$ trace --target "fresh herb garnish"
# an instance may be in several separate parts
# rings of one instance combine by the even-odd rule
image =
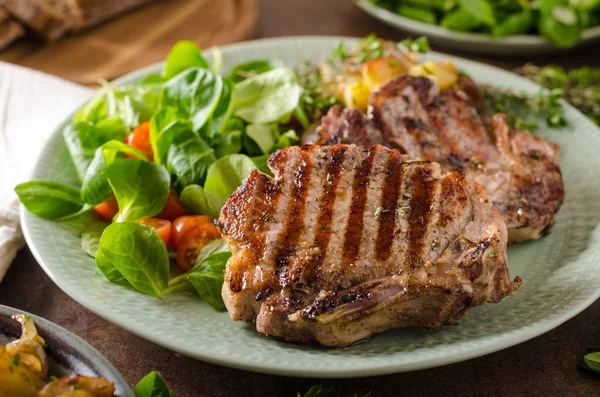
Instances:
[[[400,41],[400,45],[412,52],[421,53],[425,53],[431,51],[429,42],[427,38],[423,36],[415,39],[408,38]]]
[[[517,129],[527,130],[534,133],[540,127],[535,119],[541,117],[545,119],[547,125],[552,128],[559,128],[565,126],[567,122],[563,114],[564,110],[560,102],[562,97],[560,91],[556,90],[545,90],[541,91],[536,95],[531,95],[497,88],[490,86],[483,86],[485,102],[484,114],[489,115],[500,113],[507,113],[509,123]]]
[[[593,121],[597,124],[600,124],[600,69],[593,69],[589,67],[585,67],[574,69],[567,71],[562,67],[554,65],[540,67],[530,64],[528,64],[517,70],[518,73],[532,80],[545,87],[561,94],[564,99],[572,104]]]
[[[14,355],[11,360],[12,364],[16,367],[20,365],[20,354],[18,353]]]

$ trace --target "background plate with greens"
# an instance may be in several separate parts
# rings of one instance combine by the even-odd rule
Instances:
[[[539,134],[561,145],[561,162],[567,198],[558,216],[552,234],[539,241],[514,245],[509,248],[508,257],[511,274],[521,276],[525,283],[519,291],[499,304],[475,308],[456,326],[430,331],[423,329],[401,329],[385,333],[367,342],[341,349],[327,349],[286,343],[269,338],[256,332],[252,323],[232,322],[226,313],[216,311],[196,295],[185,293],[166,296],[160,300],[111,283],[103,276],[92,259],[85,254],[80,245],[81,219],[59,222],[45,221],[23,210],[22,215],[23,230],[33,254],[50,277],[71,297],[99,315],[153,342],[195,358],[236,368],[285,375],[315,377],[348,377],[365,376],[428,368],[473,358],[523,342],[550,330],[582,311],[600,296],[600,185],[596,182],[600,159],[596,152],[600,144],[600,129],[572,107],[565,103],[565,114],[570,128],[561,130],[539,130]],[[348,47],[355,44],[355,40],[336,37],[304,37],[263,40],[226,46],[222,50],[224,73],[240,62],[256,59],[278,59],[291,67],[307,59],[314,61],[328,57],[343,39]],[[78,179],[60,131],[70,122],[70,117],[56,128],[37,162],[32,178],[76,184]],[[482,64],[431,52],[425,56],[434,60],[450,60],[473,77],[477,82],[536,94],[540,86],[514,74]],[[148,74],[160,71],[163,65],[154,65],[119,79],[116,84],[138,82]]]
[[[437,45],[465,52],[493,55],[525,55],[551,53],[564,50],[564,48],[559,48],[546,38],[540,35],[518,35],[502,37],[494,37],[490,35],[481,33],[472,33],[453,31],[440,26],[418,21],[395,13],[374,4],[369,0],[355,0],[357,5],[364,11],[379,20],[415,36],[427,36],[431,42]],[[578,46],[589,44],[600,39],[600,25],[583,31]]]

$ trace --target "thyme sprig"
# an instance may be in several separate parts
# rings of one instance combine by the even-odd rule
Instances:
[[[560,101],[562,95],[559,90],[543,90],[534,95],[506,90],[495,87],[485,85],[482,86],[485,102],[484,115],[492,115],[498,113],[507,113],[509,123],[518,129],[527,130],[531,132],[536,132],[539,128],[539,118],[543,117],[549,127],[558,128],[565,126],[568,123],[563,114],[563,108]]]
[[[596,123],[600,125],[600,69],[594,69],[587,66],[567,71],[562,67],[555,65],[551,65],[540,67],[531,64],[527,64],[516,71],[518,73],[534,81],[543,86],[561,94],[564,99],[569,102]]]

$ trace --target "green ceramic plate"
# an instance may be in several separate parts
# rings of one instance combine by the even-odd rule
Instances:
[[[375,5],[368,0],[355,0],[356,4],[364,11],[379,20],[415,36],[427,36],[431,42],[440,46],[466,52],[493,55],[522,55],[541,54],[558,52],[566,50],[557,47],[543,36],[537,35],[517,35],[505,37],[494,37],[486,34],[458,32],[449,30],[443,27],[422,22],[402,16]],[[581,46],[600,39],[600,25],[588,29],[583,32],[581,40],[577,46]]]
[[[565,105],[570,129],[544,132],[544,136],[562,146],[561,164],[566,186],[566,202],[557,217],[553,234],[539,241],[511,246],[508,255],[511,273],[522,277],[525,285],[513,296],[505,299],[499,304],[476,308],[456,326],[430,331],[423,329],[401,329],[385,333],[367,342],[342,349],[326,349],[280,342],[255,332],[253,323],[232,322],[226,313],[217,312],[194,295],[178,294],[159,300],[107,282],[94,263],[80,248],[80,225],[76,223],[50,223],[23,211],[22,224],[29,246],[41,265],[58,286],[77,301],[99,315],[153,342],[195,358],[232,367],[275,374],[311,377],[357,377],[421,369],[460,361],[493,352],[528,340],[552,329],[582,311],[600,296],[600,188],[597,177],[600,161],[597,150],[600,146],[600,129],[572,107]],[[262,40],[223,47],[224,70],[242,61],[260,58],[277,58],[293,66],[306,59],[318,60],[328,56],[343,38],[336,37],[306,37]],[[33,175],[33,179],[47,179],[74,184],[78,182],[60,132],[68,119],[53,132],[39,159]],[[427,56],[436,59],[450,59],[479,82],[535,93],[539,90],[539,86],[508,72],[478,63],[434,53]],[[117,83],[138,82],[146,73],[158,71],[162,65],[155,65],[119,79]],[[355,41],[345,39],[350,46]]]

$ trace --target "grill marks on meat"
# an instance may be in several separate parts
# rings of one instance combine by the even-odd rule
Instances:
[[[480,187],[456,173],[441,174],[439,164],[421,160],[410,160],[399,152],[377,145],[364,152],[354,145],[292,147],[279,151],[268,160],[276,178],[271,178],[257,171],[253,172],[223,207],[218,224],[233,253],[226,269],[223,297],[232,320],[256,320],[258,331],[293,341],[334,346],[344,346],[391,328],[406,326],[437,327],[455,322],[472,307],[490,301],[496,302],[519,287],[520,280],[510,281],[506,264],[506,229],[499,213],[484,197]]]
[[[467,94],[458,88],[439,92],[437,85],[430,78],[402,76],[392,80],[382,86],[371,96],[369,116],[365,117],[356,110],[334,108],[323,120],[319,133],[317,144],[353,143],[365,149],[371,147],[372,142],[383,143],[386,147],[395,148],[410,156],[440,163],[444,170],[460,172],[483,186],[486,194],[503,215],[509,229],[509,242],[537,239],[550,232],[556,213],[562,204],[564,189],[558,163],[559,147],[522,131],[511,131],[503,115],[495,115],[491,124],[487,129]]]

